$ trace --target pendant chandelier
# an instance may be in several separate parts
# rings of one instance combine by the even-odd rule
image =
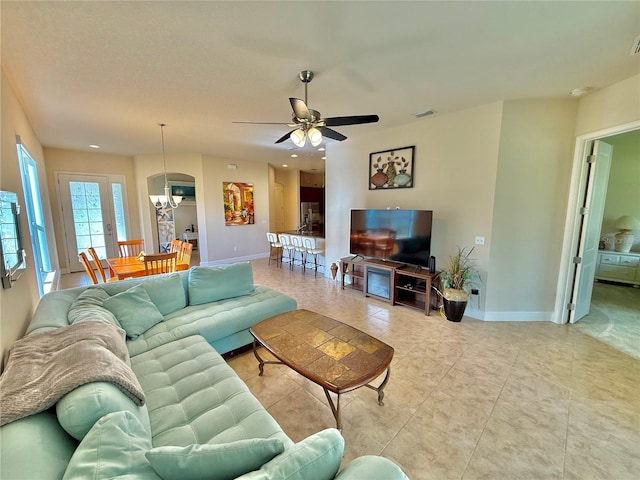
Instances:
[[[169,208],[176,209],[182,200],[182,196],[172,196],[170,190],[167,179],[166,159],[165,154],[164,135],[163,130],[166,125],[167,124],[159,123],[161,130],[162,148],[162,152],[164,172],[164,195],[149,195],[150,200],[156,209],[164,208],[165,209]]]

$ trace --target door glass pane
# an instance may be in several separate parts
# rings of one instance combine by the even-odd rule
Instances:
[[[122,185],[118,183],[112,183],[112,192],[114,207],[115,217],[116,235],[118,241],[123,241],[127,239],[126,224],[125,220],[123,196],[122,191]]]
[[[98,182],[84,182],[70,181],[69,185],[71,196],[74,225],[78,253],[85,251],[90,247],[100,248],[102,252],[106,252],[105,247],[106,243],[105,239],[99,186]]]

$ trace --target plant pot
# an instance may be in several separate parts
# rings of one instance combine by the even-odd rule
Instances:
[[[464,314],[468,300],[468,295],[466,291],[454,289],[445,289],[443,297],[443,306],[445,315],[448,320],[454,322],[460,322]]]

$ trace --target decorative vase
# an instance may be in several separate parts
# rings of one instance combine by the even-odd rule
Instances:
[[[330,267],[332,278],[333,279],[335,280],[337,274],[338,268],[337,264],[335,262],[333,263],[332,263]]]
[[[406,173],[406,169],[401,169],[399,174],[397,175],[396,176],[394,180],[396,185],[403,187],[407,185],[411,181],[411,177],[407,174]]]
[[[372,176],[370,180],[373,185],[378,188],[381,188],[386,183],[388,179],[386,174],[382,171],[384,170],[379,168],[376,173]]]
[[[468,296],[467,291],[455,289],[445,289],[443,297],[443,305],[445,316],[449,321],[456,322],[460,322],[464,314],[468,300]]]

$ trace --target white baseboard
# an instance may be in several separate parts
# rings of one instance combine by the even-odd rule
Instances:
[[[480,320],[487,321],[502,322],[507,321],[528,322],[553,321],[553,312],[549,311],[549,312],[542,311],[538,312],[516,311],[512,312],[488,312],[468,307],[465,311],[465,316]]]

